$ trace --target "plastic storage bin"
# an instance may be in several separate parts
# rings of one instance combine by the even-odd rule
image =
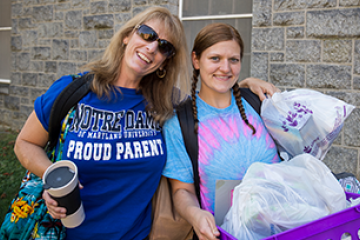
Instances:
[[[360,240],[360,203],[359,205],[348,208],[344,210],[327,216],[296,228],[290,229],[281,233],[262,239],[265,240],[299,240],[303,239],[316,240],[340,240],[342,235],[345,233],[351,234],[351,237],[345,239]],[[221,234],[220,239],[223,240],[235,240],[237,239],[225,231],[222,228],[218,228]],[[348,199],[352,198],[355,199],[360,197],[359,194],[350,193],[346,193],[347,200]]]

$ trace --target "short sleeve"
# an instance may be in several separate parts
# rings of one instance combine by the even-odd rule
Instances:
[[[67,75],[62,77],[54,82],[46,92],[42,95],[35,99],[34,108],[37,117],[46,131],[48,131],[50,114],[54,102],[57,97],[66,86],[72,81],[72,77],[71,75]]]
[[[184,143],[179,122],[177,116],[174,116],[166,122],[163,127],[163,132],[166,144],[167,152],[167,157],[166,164],[163,171],[163,175],[169,178],[175,179],[187,183],[193,183],[193,173],[192,164],[190,159],[187,153]]]

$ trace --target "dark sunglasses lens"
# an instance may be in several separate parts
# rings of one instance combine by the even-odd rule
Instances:
[[[168,57],[173,55],[174,51],[174,48],[172,44],[165,40],[160,40],[159,43],[159,50],[160,52]]]
[[[138,34],[139,34],[141,38],[147,41],[153,41],[157,40],[158,36],[156,32],[152,29],[149,27],[145,25],[141,25],[138,29]]]

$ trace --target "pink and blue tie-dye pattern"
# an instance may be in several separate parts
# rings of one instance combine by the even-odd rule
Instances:
[[[273,163],[279,161],[274,142],[265,128],[257,113],[247,114],[249,121],[256,128],[256,134],[252,136],[252,130],[239,117],[239,113],[232,114],[220,114],[199,122],[199,167],[202,208],[214,213],[215,185],[217,179],[242,179],[248,167],[254,162],[264,162]]]
[[[266,129],[260,117],[245,100],[243,103],[246,114],[249,121],[256,129],[256,134],[252,136],[252,131],[242,120],[234,98],[232,96],[231,105],[224,109],[218,109],[211,106],[206,103],[197,96],[197,103],[199,122],[199,132],[198,136],[199,150],[199,163],[200,185],[202,207],[212,213],[214,212],[214,207],[216,180],[237,180],[242,179],[247,169],[252,163],[257,162],[275,163],[280,161],[275,144]],[[176,116],[165,123],[163,130],[165,136],[167,152],[167,162],[162,175],[187,183],[193,183],[193,174],[191,161],[186,151],[182,137],[179,123]]]

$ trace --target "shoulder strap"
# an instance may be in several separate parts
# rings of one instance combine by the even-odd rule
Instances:
[[[184,141],[185,146],[188,154],[192,162],[193,171],[194,177],[194,182],[195,190],[200,204],[200,180],[198,168],[198,143],[197,134],[194,130],[194,126],[195,124],[193,116],[192,105],[192,100],[193,99],[189,98],[186,100],[177,107],[177,114],[179,121]]]
[[[183,137],[185,146],[188,154],[192,162],[193,171],[194,177],[194,183],[196,194],[198,198],[200,204],[201,204],[200,197],[200,180],[198,168],[198,137],[194,130],[194,124],[195,124],[193,116],[192,105],[192,100],[193,99],[189,98],[177,107],[177,114],[179,121]],[[256,112],[260,115],[261,102],[257,95],[253,93],[250,89],[246,88],[240,88],[241,96],[254,108]]]
[[[90,90],[90,85],[93,78],[93,74],[87,74],[77,78],[73,78],[73,81],[66,87],[64,89],[58,96],[54,102],[51,110],[49,122],[49,139],[47,148],[50,149],[54,148],[56,146],[61,128],[61,122],[67,114],[71,108],[77,104]]]
[[[240,88],[240,92],[242,97],[251,105],[256,112],[260,115],[261,102],[258,96],[251,91],[250,89],[246,88]]]

